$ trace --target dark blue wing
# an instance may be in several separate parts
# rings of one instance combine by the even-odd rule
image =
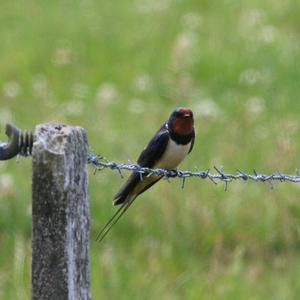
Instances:
[[[195,137],[195,131],[193,130],[192,134],[191,145],[188,153],[190,153],[192,150],[194,145]]]
[[[169,133],[166,127],[165,123],[157,132],[153,138],[151,140],[147,146],[142,152],[139,157],[137,163],[142,167],[148,167],[150,168],[154,166],[155,162],[157,162],[162,156],[165,151],[168,144],[169,138]]]
[[[145,167],[152,168],[157,160],[159,160],[165,151],[169,140],[169,133],[165,123],[156,133],[154,137],[150,141],[146,148],[142,152],[139,157],[137,162],[141,167]],[[132,172],[132,173],[124,185],[120,189],[114,197],[114,204],[117,205],[123,203],[141,180],[141,175],[137,172]],[[154,182],[148,186],[142,191],[139,193],[143,192],[156,182]],[[159,180],[160,178],[156,179]]]

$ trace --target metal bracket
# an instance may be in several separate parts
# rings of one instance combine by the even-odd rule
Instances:
[[[25,156],[31,155],[32,151],[32,148],[34,140],[33,134],[30,132],[23,132],[12,124],[6,124],[6,128],[5,133],[8,137],[8,142],[6,143],[1,143],[0,141],[0,160],[7,160],[12,158],[19,154]]]

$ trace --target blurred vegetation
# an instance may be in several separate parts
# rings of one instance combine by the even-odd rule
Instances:
[[[299,167],[300,139],[299,133],[300,89],[300,2],[295,0],[280,1],[236,0],[208,1],[187,0],[81,1],[14,1],[2,1],[0,8],[0,112],[1,140],[5,139],[3,128],[6,122],[12,122],[24,129],[33,129],[36,124],[51,121],[80,125],[86,129],[91,147],[95,152],[117,161],[135,161],[139,153],[159,126],[176,106],[187,106],[194,110],[197,138],[194,150],[180,167],[184,169],[205,168],[222,165],[227,172],[234,172],[238,168],[251,173],[253,168],[266,173],[277,171],[292,173]],[[300,221],[299,184],[277,183],[272,190],[267,184],[235,182],[225,192],[222,185],[195,179],[188,180],[182,191],[180,180],[162,181],[141,197],[100,246],[94,240],[100,228],[113,213],[111,198],[123,181],[116,172],[106,170],[94,176],[90,169],[91,240],[90,244],[92,299],[298,299],[300,292]],[[30,299],[31,215],[31,160],[21,158],[18,164],[15,160],[0,163],[0,299]]]

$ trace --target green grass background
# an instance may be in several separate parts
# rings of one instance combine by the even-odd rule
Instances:
[[[206,168],[222,165],[227,172],[235,172],[237,168],[250,172],[254,169],[266,173],[276,172],[293,173],[299,168],[300,138],[299,134],[300,90],[300,2],[296,0],[232,0],[210,1],[206,0],[40,1],[1,1],[0,3],[0,112],[1,140],[5,140],[4,124],[11,121],[22,129],[33,129],[36,124],[51,121],[80,125],[86,129],[90,145],[95,152],[115,161],[134,161],[155,131],[176,106],[187,106],[194,110],[197,139],[193,151],[180,167],[184,169]],[[91,217],[90,260],[92,299],[300,299],[300,208],[299,185],[288,183],[276,183],[272,190],[268,184],[235,182],[225,192],[221,182],[216,186],[208,180],[189,179],[181,190],[181,180],[162,181],[142,196],[100,245],[94,241],[99,229],[113,213],[112,197],[123,181],[117,172],[106,170],[94,176],[90,168],[89,184]],[[18,164],[15,160],[0,163],[0,299],[30,299],[31,227],[31,158],[21,158]]]

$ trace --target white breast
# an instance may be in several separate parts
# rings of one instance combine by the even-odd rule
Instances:
[[[191,143],[189,143],[185,145],[181,145],[177,144],[172,140],[170,139],[166,148],[165,152],[160,160],[156,163],[154,167],[156,168],[175,169],[182,161],[188,153],[191,145]]]

